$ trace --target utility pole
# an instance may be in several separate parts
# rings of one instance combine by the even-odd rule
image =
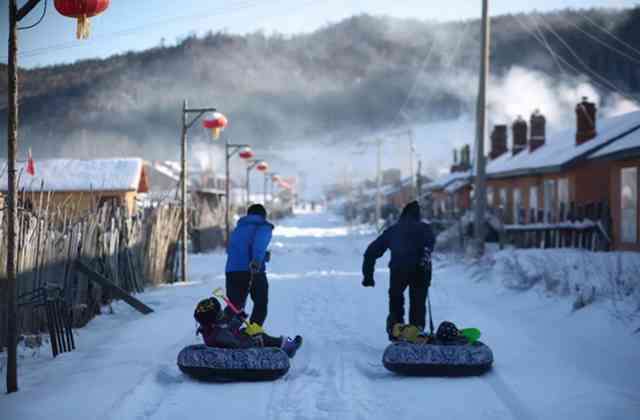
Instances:
[[[475,174],[475,192],[474,229],[476,245],[475,252],[478,257],[484,254],[486,195],[486,165],[484,153],[485,130],[486,120],[486,88],[489,71],[490,57],[490,37],[489,0],[483,0],[482,19],[482,56],[479,83],[479,88],[477,106],[476,139]]]
[[[410,183],[411,187],[410,192],[411,200],[416,199],[417,195],[416,194],[416,186],[414,174],[413,170],[414,154],[414,141],[413,130],[409,128],[408,132],[409,140],[409,163]]]
[[[7,253],[6,270],[7,274],[6,291],[7,331],[7,374],[6,381],[7,393],[12,393],[18,391],[17,370],[17,340],[18,336],[17,319],[17,267],[16,263],[17,201],[17,174],[16,163],[18,151],[18,96],[19,92],[18,77],[18,22],[24,18],[41,0],[29,0],[22,8],[18,9],[17,0],[8,0],[9,20],[9,34],[7,72],[8,76],[8,94],[7,155],[7,173],[8,177],[7,194],[7,226],[6,245]]]
[[[249,161],[246,170],[246,180],[245,178],[246,186],[245,184],[246,192],[246,201],[245,206],[248,210],[248,208],[250,204],[250,174],[252,169],[258,165],[261,161],[262,160],[256,159],[258,160]]]
[[[381,193],[381,159],[382,139],[378,137],[377,142],[377,158],[376,181],[376,200],[375,215],[376,219],[375,224],[376,224],[376,228],[379,232],[380,228],[379,222],[381,215],[381,204],[382,200]]]
[[[187,166],[187,130],[192,127],[195,122],[207,112],[216,112],[216,108],[197,108],[191,109],[187,108],[187,101],[183,100],[182,117],[181,144],[181,176],[180,180],[181,190],[181,219],[182,223],[181,236],[181,281],[187,282],[187,263],[188,223],[187,200],[188,195],[187,186],[188,181]],[[188,122],[188,114],[196,114],[192,120]]]

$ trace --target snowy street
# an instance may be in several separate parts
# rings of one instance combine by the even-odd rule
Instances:
[[[224,253],[190,256],[190,282],[150,290],[139,297],[156,311],[144,317],[121,302],[113,305],[114,313],[97,317],[85,328],[76,331],[77,350],[52,360],[48,344],[35,351],[22,349],[19,361],[20,392],[0,397],[1,419],[37,420],[42,418],[123,420],[132,419],[176,420],[225,418],[234,420],[279,419],[467,419],[640,419],[640,337],[613,317],[606,303],[598,303],[573,313],[567,299],[547,296],[535,290],[517,292],[505,288],[497,279],[473,277],[467,266],[444,259],[436,260],[431,297],[435,325],[446,319],[461,327],[478,327],[496,356],[493,370],[481,378],[406,378],[389,373],[381,364],[382,354],[388,343],[384,327],[387,314],[388,255],[377,263],[376,288],[362,288],[360,271],[364,249],[374,235],[371,230],[347,227],[342,219],[327,213],[299,215],[278,223],[271,245],[272,260],[269,266],[270,300],[266,329],[272,335],[303,335],[305,340],[285,378],[269,383],[202,384],[183,375],[176,366],[176,355],[185,345],[200,342],[192,315],[196,303],[224,283]]]

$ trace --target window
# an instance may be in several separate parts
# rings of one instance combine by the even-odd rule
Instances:
[[[620,193],[621,201],[621,216],[620,221],[621,225],[621,241],[627,243],[635,243],[638,241],[637,228],[638,202],[638,169],[634,167],[632,168],[625,168],[621,169],[621,189]]]
[[[558,198],[560,210],[560,215],[561,219],[565,219],[567,215],[569,207],[569,183],[568,178],[563,178],[558,180]]]
[[[506,220],[506,219],[509,214],[507,207],[507,190],[506,188],[502,188],[501,190],[500,188],[499,199],[499,206],[502,218]]]
[[[529,190],[529,204],[530,222],[535,222],[537,219],[537,215],[539,207],[538,198],[538,186],[531,186]]]
[[[494,192],[492,187],[487,187],[487,206],[489,207],[493,207]]]
[[[519,188],[515,188],[514,191],[513,214],[513,222],[518,224],[522,222],[520,215],[520,211],[522,207],[522,190]]]
[[[544,183],[544,223],[552,223],[555,218],[555,213],[557,206],[557,199],[556,180],[545,180]]]

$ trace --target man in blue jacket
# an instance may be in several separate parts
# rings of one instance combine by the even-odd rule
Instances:
[[[248,208],[247,215],[239,219],[236,227],[230,236],[227,249],[226,276],[226,289],[228,298],[239,308],[244,308],[249,293],[254,304],[250,321],[262,326],[267,316],[268,296],[268,284],[266,274],[266,263],[268,259],[268,248],[272,235],[273,225],[267,221],[267,211],[261,204],[255,204]]]
[[[370,244],[366,250],[362,269],[364,278],[362,285],[366,287],[375,287],[374,279],[375,261],[383,255],[387,249],[391,249],[389,300],[389,315],[387,319],[387,330],[390,340],[393,326],[397,323],[404,323],[404,291],[408,286],[410,300],[409,323],[424,330],[426,313],[426,298],[431,279],[431,254],[434,245],[435,239],[430,225],[421,221],[420,208],[418,202],[414,201],[406,205],[401,214],[399,221],[387,229],[375,240]]]

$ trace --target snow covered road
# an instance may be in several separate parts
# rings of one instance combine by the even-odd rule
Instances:
[[[272,334],[302,334],[306,339],[287,376],[273,383],[203,384],[184,377],[175,365],[177,352],[184,346],[198,341],[192,314],[195,304],[223,282],[224,254],[191,256],[191,283],[154,289],[141,296],[157,312],[143,317],[119,302],[113,314],[99,317],[86,328],[77,331],[78,350],[52,360],[46,347],[20,360],[20,393],[0,396],[0,419],[30,420],[51,416],[62,419],[161,419],[174,420],[226,418],[237,420],[276,419],[450,419],[640,419],[640,338],[611,317],[605,303],[573,313],[565,299],[547,297],[533,291],[518,293],[503,288],[498,281],[474,281],[466,266],[442,261],[436,264],[431,292],[435,321],[450,320],[463,327],[478,326],[496,355],[494,370],[481,378],[402,378],[384,370],[380,360],[387,343],[384,328],[387,306],[387,260],[379,261],[375,289],[364,289],[360,284],[361,254],[373,234],[363,229],[349,229],[338,219],[326,214],[310,214],[286,220],[277,227],[272,244],[273,255],[270,270],[270,310],[266,327]]]

